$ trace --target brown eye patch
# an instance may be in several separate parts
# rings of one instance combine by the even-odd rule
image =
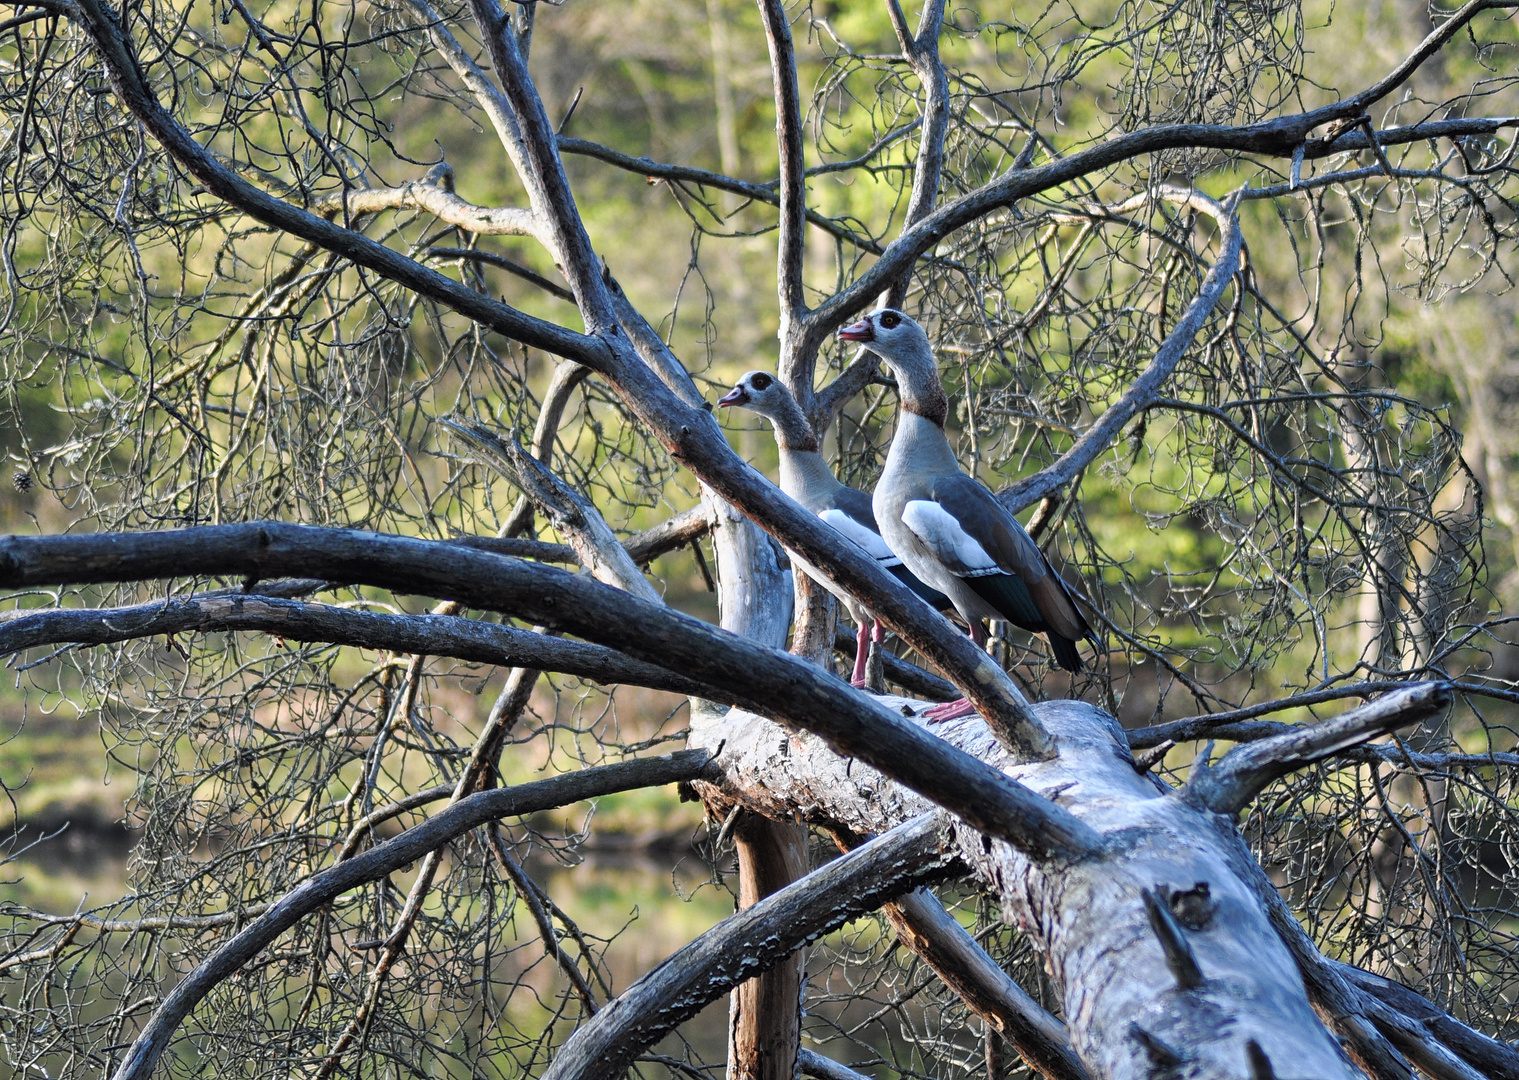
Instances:
[[[758,373],[751,377],[751,385],[755,390],[763,392],[769,388],[773,381],[772,377],[763,373]]]
[[[900,325],[902,317],[894,311],[886,311],[880,317],[880,322],[884,329],[893,329]]]

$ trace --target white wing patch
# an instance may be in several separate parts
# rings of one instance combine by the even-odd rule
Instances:
[[[880,535],[859,522],[842,510],[835,508],[830,508],[819,513],[820,519],[869,554],[885,567],[898,565],[901,561],[889,547]]]
[[[959,577],[973,577],[1006,572],[975,538],[968,533],[957,519],[936,502],[925,500],[913,500],[906,503],[902,512],[902,521],[913,534],[917,536],[937,559]]]

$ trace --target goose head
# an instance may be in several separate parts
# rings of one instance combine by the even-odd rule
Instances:
[[[722,407],[742,407],[766,417],[775,429],[778,440],[783,449],[803,451],[816,451],[819,445],[817,437],[788,388],[776,377],[765,371],[751,371],[742,376],[731,391],[716,403]]]
[[[791,396],[783,383],[769,373],[756,370],[744,374],[730,391],[716,403],[721,407],[742,407],[772,419],[784,413]]]
[[[879,357],[897,379],[905,396],[917,400],[943,397],[936,359],[926,333],[916,321],[897,309],[882,307],[839,331],[837,336],[842,340],[864,344]]]

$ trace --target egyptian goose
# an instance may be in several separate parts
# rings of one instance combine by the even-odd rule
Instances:
[[[930,586],[944,592],[971,628],[974,641],[984,643],[981,619],[1002,619],[1029,631],[1048,635],[1058,666],[1075,673],[1083,665],[1075,643],[1084,638],[1096,640],[1068,588],[1029,535],[984,486],[962,471],[943,429],[948,405],[932,348],[922,327],[900,311],[884,307],[839,331],[839,338],[868,345],[896,377],[902,409],[882,476],[874,492],[873,507],[882,537],[909,569]],[[935,719],[965,714],[940,707]]]
[[[874,517],[870,495],[839,482],[821,453],[814,431],[785,384],[764,371],[750,371],[718,403],[719,407],[741,406],[769,419],[774,428],[779,449],[780,487],[789,496],[877,560],[929,603],[940,608],[949,606],[948,598],[927,586],[905,568],[881,536]],[[838,598],[857,623],[857,651],[851,682],[855,687],[864,687],[870,641],[881,642],[882,630],[869,611],[808,563],[792,554],[795,565]]]

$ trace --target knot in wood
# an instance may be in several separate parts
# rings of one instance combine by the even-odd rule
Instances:
[[[1199,881],[1189,890],[1171,892],[1168,886],[1160,886],[1159,890],[1179,923],[1188,930],[1199,931],[1206,929],[1212,920],[1215,906],[1211,898],[1209,884],[1205,881]]]

